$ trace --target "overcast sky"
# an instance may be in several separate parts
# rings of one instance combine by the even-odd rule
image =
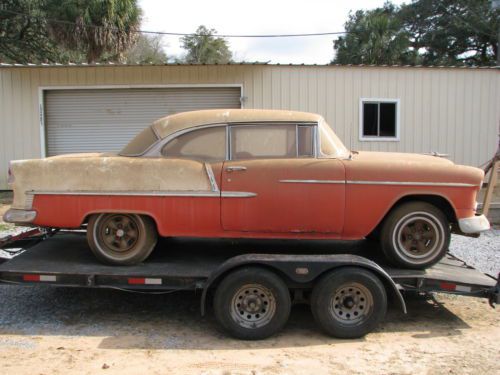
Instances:
[[[287,34],[343,31],[350,10],[370,9],[384,5],[384,0],[253,0],[249,1],[227,0],[198,1],[188,0],[175,1],[161,0],[138,0],[143,11],[143,20],[142,29],[146,30],[188,33],[194,32],[200,24],[217,30],[219,34]],[[327,64],[333,59],[333,40],[336,36],[321,36],[319,37],[251,39],[233,38],[228,39],[235,61],[269,61],[273,63],[286,63]],[[165,37],[163,39],[167,55],[181,55],[184,51],[180,46],[178,37]],[[392,0],[396,4],[402,4],[404,0]]]

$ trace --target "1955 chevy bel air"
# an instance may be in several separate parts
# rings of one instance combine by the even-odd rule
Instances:
[[[42,159],[12,161],[9,167],[9,181],[14,192],[14,203],[3,219],[8,222],[54,228],[78,228],[86,226],[89,246],[99,259],[110,264],[131,265],[145,260],[154,248],[159,236],[219,237],[232,238],[330,239],[356,240],[371,237],[378,238],[385,256],[396,265],[412,268],[423,268],[438,262],[448,249],[451,231],[469,235],[489,229],[488,219],[475,213],[476,196],[485,175],[481,169],[458,165],[438,157],[414,154],[348,151],[321,116],[309,113],[266,110],[207,110],[175,114],[158,120],[138,134],[119,154],[73,154]]]

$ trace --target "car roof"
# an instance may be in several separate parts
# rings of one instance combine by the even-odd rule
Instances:
[[[319,122],[322,118],[320,115],[311,113],[303,112],[279,110],[245,109],[214,109],[212,110],[203,110],[179,113],[162,118],[155,121],[152,126],[154,131],[159,138],[164,138],[176,132],[194,127],[213,124],[236,123],[267,122]]]

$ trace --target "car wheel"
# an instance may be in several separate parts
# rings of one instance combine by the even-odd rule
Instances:
[[[359,338],[372,331],[381,321],[385,315],[387,307],[387,298],[384,286],[377,276],[371,272],[360,268],[348,267],[327,273],[314,287],[311,296],[311,310],[316,321],[325,332],[332,336],[339,338]]]
[[[114,213],[112,214],[103,214],[93,215],[89,220],[87,230],[87,236],[88,242],[92,251],[98,259],[106,263],[117,265],[133,265],[141,262],[147,258],[155,247],[157,240],[157,233],[155,223],[151,218],[146,216],[133,214]]]
[[[411,202],[402,205],[393,210],[386,219],[383,225],[380,242],[382,249],[387,259],[396,266],[401,266],[406,268],[421,269],[428,267],[436,263],[445,255],[450,243],[450,227],[446,217],[442,211],[430,204],[423,202]]]
[[[264,339],[278,332],[287,322],[291,308],[291,302],[289,290],[281,278],[266,269],[258,268],[244,268],[227,275],[216,289],[214,300],[215,317],[223,328],[230,334],[238,339],[255,340]]]

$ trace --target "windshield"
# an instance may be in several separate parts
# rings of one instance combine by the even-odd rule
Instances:
[[[152,145],[159,139],[154,132],[151,126],[146,128],[132,139],[120,152],[119,155],[126,156],[137,156],[141,155]]]
[[[332,129],[324,120],[319,123],[320,141],[320,157],[339,158],[349,158],[349,151],[343,144],[337,136]]]

